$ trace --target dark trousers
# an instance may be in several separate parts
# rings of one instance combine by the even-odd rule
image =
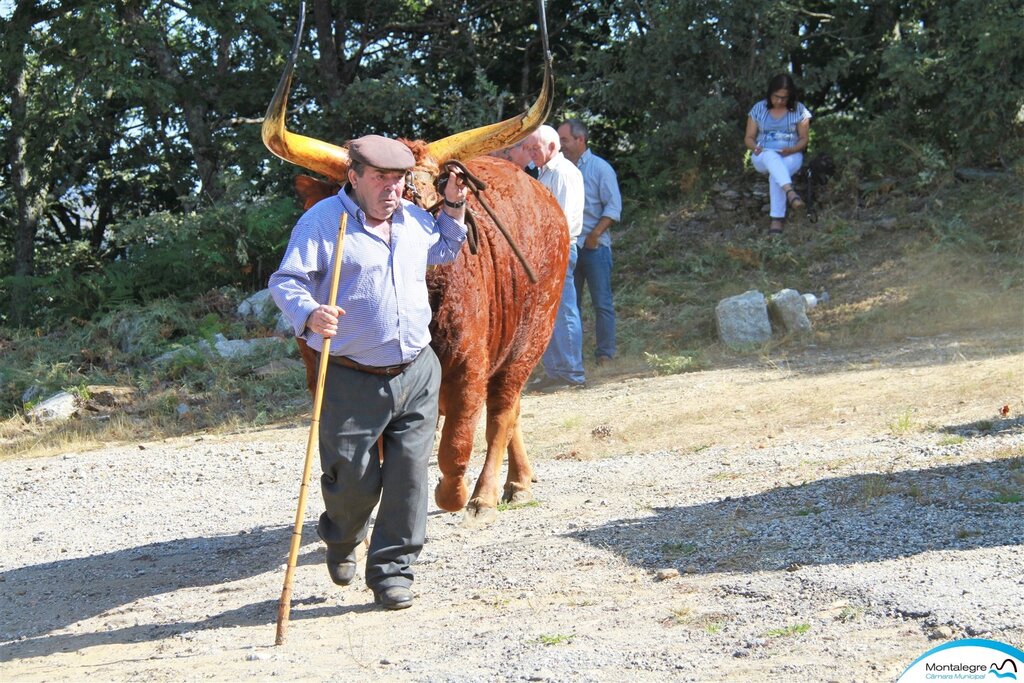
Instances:
[[[326,376],[319,432],[319,443],[322,469],[321,486],[325,507],[318,526],[318,534],[328,544],[331,557],[343,557],[365,539],[374,506],[380,503],[369,548],[365,576],[367,585],[377,591],[392,586],[409,587],[414,579],[411,569],[424,544],[428,498],[428,461],[432,451],[438,415],[438,392],[440,384],[440,365],[432,349],[428,346],[404,372],[394,377],[374,375],[330,363]],[[383,435],[384,463],[379,463],[377,441]]]

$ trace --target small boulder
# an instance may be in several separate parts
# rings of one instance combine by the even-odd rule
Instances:
[[[796,290],[787,288],[775,293],[769,298],[768,307],[771,320],[782,332],[790,334],[809,334],[812,330],[811,324],[806,314],[807,302]]]
[[[218,354],[223,358],[230,359],[245,357],[280,343],[280,340],[274,337],[266,338],[244,339],[222,339],[216,342],[214,346]]]
[[[276,324],[274,330],[275,334],[280,336],[289,338],[294,336],[294,329],[289,319],[282,313],[280,313],[277,318]]]
[[[69,392],[63,391],[48,398],[32,408],[26,415],[28,419],[43,423],[65,421],[76,415],[79,408],[77,398]]]
[[[656,580],[663,581],[678,577],[680,572],[674,568],[661,568],[663,569],[658,569],[655,575]]]
[[[240,303],[236,311],[239,316],[244,319],[252,318],[263,324],[269,325],[274,323],[276,314],[278,310],[273,300],[269,289],[264,289],[252,295]]]
[[[750,290],[742,294],[721,300],[716,307],[716,324],[720,340],[730,348],[741,350],[760,345],[771,339],[771,326],[764,294],[756,290]]]

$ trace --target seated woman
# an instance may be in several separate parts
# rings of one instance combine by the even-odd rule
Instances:
[[[757,102],[749,112],[746,127],[745,146],[753,152],[751,159],[755,170],[769,175],[771,225],[768,233],[775,235],[782,233],[787,207],[797,210],[805,208],[805,204],[799,195],[792,187],[792,176],[801,166],[808,141],[809,122],[812,115],[798,100],[798,91],[790,74],[778,74],[769,81],[765,100]]]

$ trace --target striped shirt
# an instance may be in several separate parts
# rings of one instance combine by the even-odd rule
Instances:
[[[802,103],[797,103],[795,111],[788,111],[781,117],[777,119],[772,116],[766,100],[762,100],[753,106],[749,113],[750,118],[757,124],[758,130],[756,143],[765,149],[774,150],[779,150],[796,145],[799,139],[797,131],[798,124],[805,120],[809,120],[812,116]]]
[[[577,162],[583,176],[585,189],[585,199],[583,219],[583,229],[577,241],[581,249],[587,237],[603,216],[617,222],[621,219],[622,201],[615,171],[607,161],[586,149]],[[598,238],[599,245],[611,247],[611,229],[604,231]]]
[[[390,244],[364,226],[366,216],[342,188],[338,194],[318,202],[301,217],[294,228],[279,269],[270,277],[269,286],[275,302],[292,323],[296,336],[302,336],[312,349],[322,350],[323,337],[306,328],[306,319],[328,298],[337,237],[342,213],[348,214],[336,304],[346,312],[339,318],[338,333],[331,341],[330,355],[343,355],[365,365],[386,366],[412,361],[430,342],[429,324],[432,317],[425,278],[427,266],[454,261],[466,236],[466,227],[443,212],[436,219],[424,210],[404,200],[392,216]]]

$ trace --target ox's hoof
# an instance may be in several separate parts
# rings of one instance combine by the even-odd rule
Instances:
[[[435,489],[435,501],[439,508],[449,512],[456,512],[462,509],[466,506],[469,496],[468,488],[463,477],[446,477],[442,476]]]
[[[510,482],[505,485],[502,501],[515,505],[523,504],[533,501],[532,491],[527,487],[515,482]]]
[[[466,507],[465,513],[462,524],[466,528],[477,528],[488,525],[496,519],[497,515],[497,508],[486,504],[479,498],[471,500]]]

